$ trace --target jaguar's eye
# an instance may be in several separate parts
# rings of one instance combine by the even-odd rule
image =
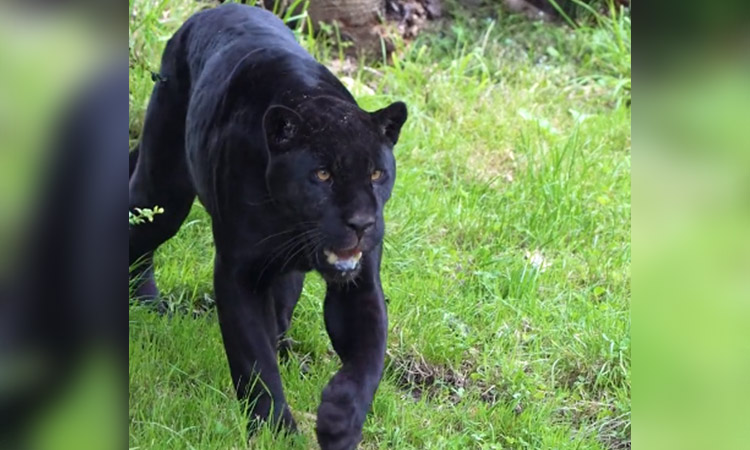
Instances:
[[[330,172],[324,169],[320,169],[315,172],[315,174],[318,180],[323,181],[328,181],[331,177],[331,176]]]
[[[371,179],[372,181],[376,181],[382,178],[383,174],[384,173],[380,170],[375,169],[371,174]]]

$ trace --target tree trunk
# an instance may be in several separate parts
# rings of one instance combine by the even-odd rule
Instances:
[[[375,56],[380,57],[381,51],[381,36],[377,30],[377,25],[385,19],[385,0],[309,0],[308,13],[314,27],[318,27],[318,23],[337,24],[340,35],[343,40],[351,42],[353,46],[346,47],[345,52],[349,55],[359,54],[365,56]],[[390,51],[389,39],[385,39],[386,51]]]
[[[350,55],[361,54],[381,57],[381,36],[377,31],[377,25],[384,21],[385,15],[386,0],[310,0],[307,11],[314,28],[319,29],[319,23],[337,24],[340,37],[345,41],[350,41],[354,45],[346,47],[345,52]],[[279,8],[282,12],[287,10],[295,0],[263,0],[264,7],[269,10]],[[392,45],[389,40],[385,38],[386,52],[392,51]],[[298,14],[300,10],[295,10],[291,14]]]
[[[379,22],[380,18],[383,18],[385,14],[385,0],[310,0],[308,12],[314,24],[319,22],[332,23],[336,20],[341,26],[351,30],[371,26]]]

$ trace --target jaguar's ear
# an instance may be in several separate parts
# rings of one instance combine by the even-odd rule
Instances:
[[[407,108],[405,103],[398,101],[380,110],[373,112],[372,115],[378,125],[380,133],[386,138],[391,145],[395,145],[397,143],[400,131],[407,118]]]
[[[263,118],[263,126],[267,144],[270,151],[273,152],[289,150],[294,143],[299,133],[302,122],[301,117],[293,110],[284,106],[276,105],[268,108]]]

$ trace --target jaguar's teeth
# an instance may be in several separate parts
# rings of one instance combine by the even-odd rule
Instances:
[[[326,257],[328,263],[333,265],[334,264],[339,260],[338,256],[334,253],[328,250],[324,250],[324,253]]]
[[[357,266],[362,256],[362,252],[360,251],[353,255],[345,259],[344,259],[339,256],[334,252],[327,249],[323,251],[327,261],[329,264],[334,266],[338,269],[343,271],[354,270]]]

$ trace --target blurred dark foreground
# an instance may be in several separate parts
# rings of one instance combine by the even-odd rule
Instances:
[[[127,226],[124,219],[127,198],[128,86],[123,26],[120,39],[100,30],[108,29],[109,13],[51,5],[32,4],[20,8],[15,5],[0,4],[0,228],[0,448],[59,449],[98,449],[121,448],[126,444],[127,322],[128,296],[124,275],[127,270]]]

